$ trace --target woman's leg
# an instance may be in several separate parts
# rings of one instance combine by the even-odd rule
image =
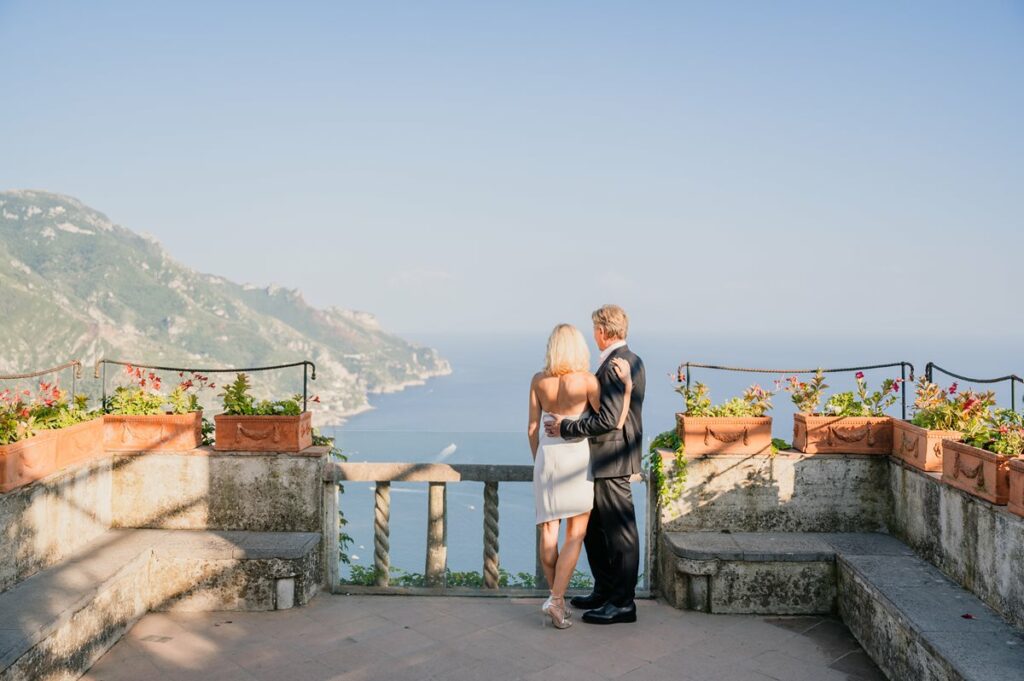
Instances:
[[[563,598],[574,573],[582,547],[587,528],[590,512],[567,518],[566,540],[558,556],[554,572],[554,578],[550,583],[553,598]]]
[[[555,579],[556,565],[559,558],[558,539],[560,524],[560,520],[554,520],[541,523],[540,544],[538,548],[540,555],[541,562],[545,577],[549,585],[553,584]]]

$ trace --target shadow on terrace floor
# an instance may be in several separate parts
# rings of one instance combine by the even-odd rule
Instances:
[[[143,619],[82,678],[93,681],[185,679],[323,681],[442,679],[499,681],[515,679],[577,680],[756,681],[811,679],[818,681],[874,681],[883,678],[840,621],[817,617],[775,618],[711,615],[680,611],[655,601],[639,601],[639,623],[601,627],[579,623],[564,632],[541,626],[540,599],[335,596],[320,594],[309,606],[286,611],[255,613],[150,614]]]

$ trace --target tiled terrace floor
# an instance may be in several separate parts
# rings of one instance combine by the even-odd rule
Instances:
[[[639,623],[600,627],[579,623],[567,630],[542,629],[538,599],[335,596],[321,594],[307,607],[268,613],[149,614],[141,621],[83,677],[95,681],[194,679],[316,681],[377,679],[391,681],[420,679],[501,681],[521,678],[554,681],[596,680],[751,681],[851,681],[884,679],[840,622],[816,617],[782,618],[710,615],[678,611],[658,601],[639,601]]]

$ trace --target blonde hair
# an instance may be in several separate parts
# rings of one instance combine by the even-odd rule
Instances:
[[[589,370],[590,360],[590,352],[583,334],[575,326],[568,324],[559,324],[554,329],[548,339],[546,358],[544,373],[549,376],[562,376],[570,373]]]
[[[616,305],[608,304],[601,307],[592,313],[592,320],[595,327],[601,328],[607,337],[624,340],[627,337],[629,321],[627,315],[623,309]]]

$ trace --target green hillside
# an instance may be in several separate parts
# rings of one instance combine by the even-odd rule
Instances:
[[[153,363],[198,366],[248,366],[312,359],[318,366],[318,379],[312,388],[323,400],[322,424],[367,407],[367,393],[392,390],[450,371],[447,362],[433,349],[415,346],[381,330],[372,315],[333,308],[322,310],[310,306],[298,291],[273,287],[244,286],[194,271],[170,258],[157,242],[114,224],[104,215],[69,197],[41,191],[0,191],[0,374],[49,366],[72,356],[90,364],[101,356]],[[301,388],[301,374],[296,370],[289,374],[257,377],[265,392],[290,393]]]

